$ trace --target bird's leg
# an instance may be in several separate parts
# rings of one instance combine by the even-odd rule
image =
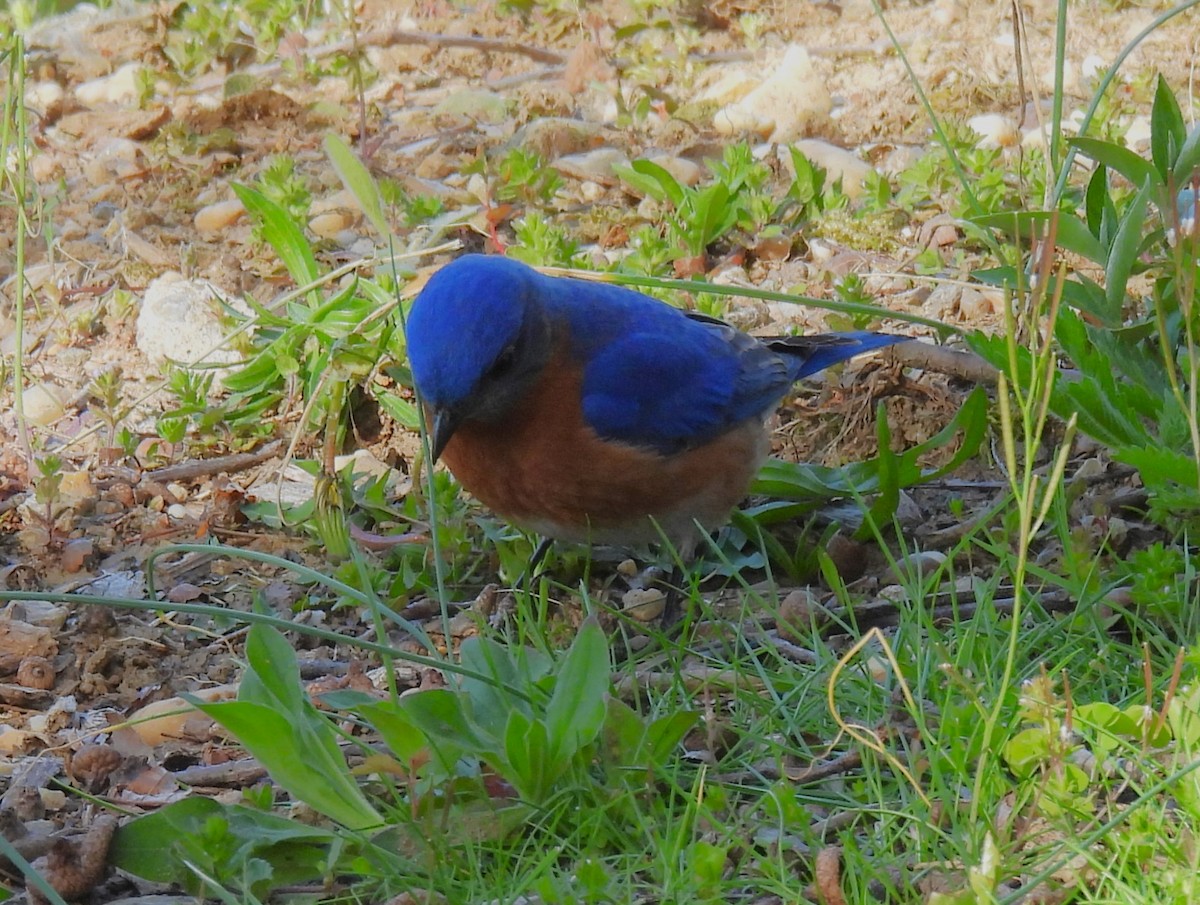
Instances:
[[[695,563],[699,537],[683,542],[672,554],[673,565],[669,576],[664,607],[661,619],[661,627],[665,630],[671,629],[687,615],[680,603],[685,595],[685,583],[688,579],[689,570],[687,565]],[[703,530],[697,522],[697,530]]]
[[[541,537],[525,568],[515,583],[516,588],[524,587],[531,593],[534,580],[538,577],[537,568],[550,549],[554,542],[553,538],[547,537]]]
[[[666,594],[660,625],[663,630],[671,629],[681,620],[684,614],[683,609],[680,604],[683,593],[682,587],[686,574],[681,563],[676,563],[673,567],[668,579]]]

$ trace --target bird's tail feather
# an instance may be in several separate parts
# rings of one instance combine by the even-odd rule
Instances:
[[[765,344],[786,359],[793,380],[798,380],[866,352],[882,348],[912,339],[911,337],[864,331],[783,337],[768,339]]]

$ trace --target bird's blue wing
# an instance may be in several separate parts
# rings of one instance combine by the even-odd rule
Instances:
[[[784,361],[761,343],[724,325],[702,324],[680,319],[673,334],[638,332],[615,340],[594,355],[583,372],[582,403],[585,420],[602,437],[671,454],[702,444],[749,418],[762,418],[779,400],[792,381]]]

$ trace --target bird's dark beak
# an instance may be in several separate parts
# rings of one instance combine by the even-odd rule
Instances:
[[[433,461],[436,462],[440,457],[459,424],[460,418],[449,409],[438,409],[433,412],[432,417],[430,441]]]

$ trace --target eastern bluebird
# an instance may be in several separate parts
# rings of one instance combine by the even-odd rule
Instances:
[[[711,530],[721,526],[744,497],[769,448],[766,420],[794,381],[859,354],[908,338],[863,332],[758,340],[718,320],[686,312],[632,290],[607,284],[546,276],[519,262],[495,256],[466,255],[441,269],[431,278],[412,306],[406,329],[411,371],[430,426],[433,457],[443,459],[464,488],[509,522],[549,538],[583,543],[634,544],[670,539],[686,557],[698,540],[697,524]]]

